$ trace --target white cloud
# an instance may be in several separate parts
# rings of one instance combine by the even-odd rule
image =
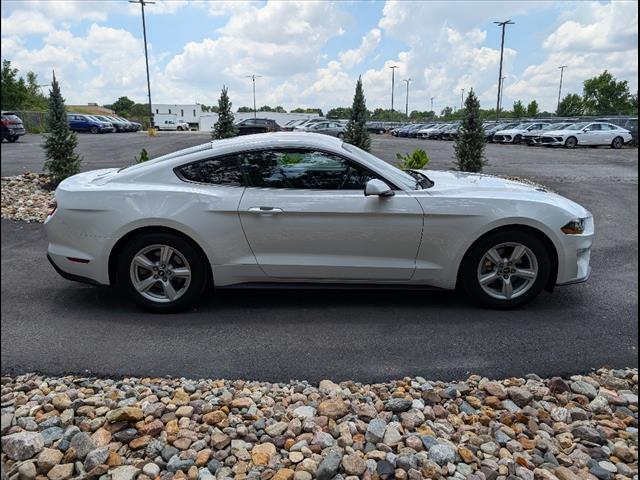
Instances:
[[[367,33],[362,39],[360,46],[357,48],[343,52],[339,55],[340,61],[343,64],[348,68],[350,68],[362,62],[365,58],[373,53],[379,44],[381,39],[381,32],[378,28],[374,28]]]
[[[24,10],[15,10],[7,17],[2,16],[1,23],[2,36],[8,36],[17,35],[24,36],[34,34],[45,34],[54,30],[54,25],[50,18],[39,12],[32,12]]]

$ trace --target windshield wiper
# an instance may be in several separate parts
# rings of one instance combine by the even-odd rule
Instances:
[[[434,186],[434,182],[425,175],[419,171],[415,170],[406,170],[406,172],[417,180],[416,187],[420,187],[422,189],[430,188]]]

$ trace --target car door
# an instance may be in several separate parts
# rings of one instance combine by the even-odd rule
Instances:
[[[586,127],[580,137],[579,143],[583,145],[597,145],[601,144],[602,138],[601,124],[596,123],[592,123]]]
[[[364,186],[368,179],[380,177],[359,164],[331,153],[305,149],[273,149],[242,154],[241,163],[247,179],[247,187],[240,203],[239,214],[246,237],[259,265],[267,276],[290,281],[313,279],[332,281],[386,281],[409,280],[413,274],[423,226],[423,212],[418,201],[402,190],[396,190],[392,197],[364,196]]]

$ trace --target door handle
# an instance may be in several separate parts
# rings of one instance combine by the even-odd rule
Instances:
[[[264,207],[250,207],[248,210],[249,213],[261,215],[270,215],[279,214],[283,213],[283,210],[279,208],[273,207],[268,207],[262,206]]]

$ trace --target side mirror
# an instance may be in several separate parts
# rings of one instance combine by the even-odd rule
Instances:
[[[378,179],[371,179],[366,183],[364,193],[365,196],[374,196],[386,197],[393,196],[394,194],[393,190],[384,182]]]

